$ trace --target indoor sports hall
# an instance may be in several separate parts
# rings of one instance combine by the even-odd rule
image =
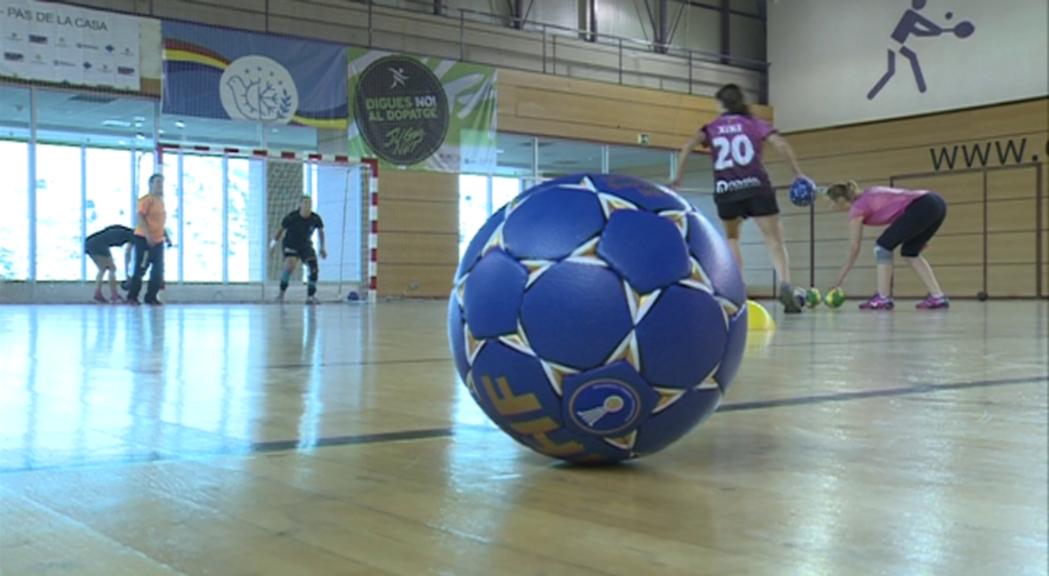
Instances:
[[[0,576],[126,575],[1045,575],[1049,573],[1049,10],[1044,0],[334,0],[0,0]]]

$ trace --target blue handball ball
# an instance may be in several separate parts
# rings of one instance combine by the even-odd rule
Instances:
[[[458,373],[481,408],[499,427],[517,441],[544,455],[580,463],[614,462],[657,452],[682,437],[715,410],[741,364],[747,329],[744,283],[728,246],[714,226],[672,190],[633,177],[586,174],[559,178],[529,189],[491,217],[472,240],[459,267],[449,305],[449,338]]]
[[[793,204],[800,207],[806,207],[812,204],[815,196],[816,187],[813,181],[806,177],[799,177],[794,180],[790,188],[790,199]]]

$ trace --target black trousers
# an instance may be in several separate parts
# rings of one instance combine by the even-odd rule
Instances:
[[[150,247],[146,239],[136,235],[133,239],[133,274],[131,278],[128,293],[128,298],[137,298],[141,289],[142,280],[147,268],[151,270],[144,301],[150,302],[156,300],[164,279],[164,242],[159,243]]]
[[[946,218],[947,210],[947,205],[941,196],[933,192],[929,192],[912,202],[896,220],[887,228],[883,232],[876,243],[885,250],[892,251],[902,244],[901,256],[913,258],[917,257],[929,241],[936,233]]]

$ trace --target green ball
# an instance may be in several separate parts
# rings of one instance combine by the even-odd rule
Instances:
[[[805,302],[806,306],[810,308],[814,308],[819,305],[822,299],[821,293],[817,288],[811,287],[806,291],[805,296]]]
[[[843,290],[839,288],[831,290],[825,295],[824,301],[827,306],[831,308],[838,308],[845,302],[845,294]]]

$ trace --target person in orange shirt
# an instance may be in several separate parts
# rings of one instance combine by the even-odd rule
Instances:
[[[128,304],[139,305],[138,297],[145,272],[151,268],[151,272],[145,297],[145,304],[160,305],[157,295],[164,282],[164,253],[166,213],[163,198],[163,187],[164,179],[161,174],[153,174],[149,180],[149,193],[139,199],[137,210],[133,242],[134,256],[134,269],[128,291]]]

